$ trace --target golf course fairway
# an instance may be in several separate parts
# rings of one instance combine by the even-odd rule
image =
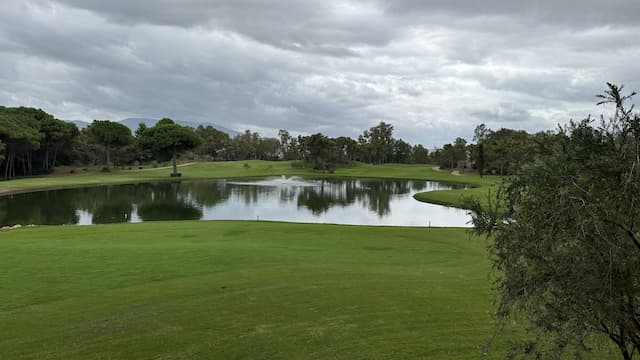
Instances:
[[[369,227],[259,222],[186,221],[112,225],[40,227],[18,229],[0,234],[0,321],[4,330],[0,342],[0,359],[209,359],[236,358],[259,359],[291,358],[306,359],[406,359],[411,358],[470,359],[482,357],[485,343],[492,338],[493,327],[489,271],[482,238],[469,238],[465,229]],[[499,358],[500,346],[488,353],[488,358]]]

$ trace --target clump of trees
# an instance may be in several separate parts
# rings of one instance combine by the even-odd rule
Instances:
[[[67,161],[70,153],[70,146],[74,138],[79,134],[75,125],[57,119],[41,110],[21,107],[17,108],[9,108],[0,106],[0,168],[3,180],[16,177],[46,173],[52,171],[61,160]]]
[[[393,125],[382,122],[376,126],[364,131],[357,140],[347,137],[330,138],[320,133],[308,136],[291,137],[286,130],[280,130],[281,153],[285,159],[300,160],[313,168],[331,171],[339,166],[343,166],[355,161],[374,164],[393,163],[426,163],[430,160],[428,150],[421,145],[413,146],[401,139],[393,138]]]
[[[141,147],[145,149],[149,149],[152,153],[158,156],[164,156],[169,155],[171,158],[173,171],[171,177],[177,177],[181,175],[177,172],[177,157],[180,152],[193,149],[201,143],[201,139],[192,128],[178,125],[172,120],[167,118],[163,118],[154,126],[150,128],[146,128],[140,131],[137,139]]]
[[[531,140],[520,134],[513,137],[521,146],[535,148],[536,144],[545,144],[545,149],[536,153],[537,160],[522,166],[523,159],[510,158],[509,165],[519,164],[514,176],[507,179],[486,207],[473,199],[468,204],[474,211],[473,221],[476,232],[490,236],[489,249],[495,272],[495,287],[499,296],[498,318],[505,323],[515,316],[525,316],[529,327],[526,338],[514,343],[513,357],[555,358],[568,351],[576,352],[576,357],[589,350],[595,337],[606,339],[616,346],[624,359],[632,359],[640,350],[640,198],[640,115],[627,106],[628,100],[635,94],[623,95],[621,87],[609,83],[606,93],[600,96],[601,104],[614,104],[616,113],[609,119],[587,119],[571,123],[557,132],[540,135]],[[489,135],[484,142],[488,151],[492,145]],[[500,148],[505,158],[510,157],[508,149]],[[505,132],[496,139],[504,139]]]
[[[413,146],[402,140],[393,138],[393,126],[383,122],[367,130],[357,140],[347,137],[340,137],[332,138],[320,133],[306,136],[301,135],[293,136],[286,129],[281,129],[278,133],[278,138],[263,137],[256,133],[248,130],[232,139],[228,134],[219,131],[212,127],[197,127],[196,132],[204,142],[194,150],[200,157],[209,160],[299,160],[309,167],[330,171],[340,166],[344,166],[354,161],[366,162],[375,164],[390,163],[426,163],[430,161],[429,152],[424,146],[420,145]]]
[[[375,164],[394,163],[417,164],[437,164],[443,169],[467,169],[481,174],[512,175],[525,165],[541,157],[558,139],[557,133],[545,132],[530,134],[524,131],[508,129],[491,130],[482,124],[476,128],[473,143],[459,137],[451,143],[430,151],[420,144],[414,145],[394,137],[394,127],[384,121],[366,130],[356,139],[344,136],[332,138],[320,133],[294,136],[284,129],[279,130],[277,137],[266,137],[248,130],[233,137],[210,126],[199,126],[194,130],[163,121],[149,129],[142,123],[133,135],[128,128],[120,123],[106,120],[97,120],[80,132],[74,124],[57,119],[41,110],[29,108],[0,108],[0,170],[4,179],[52,172],[58,164],[92,165],[102,163],[106,172],[114,166],[130,166],[153,162],[176,161],[179,156],[202,161],[281,160],[293,161],[297,164],[327,171],[356,162]],[[180,132],[185,140],[188,132],[190,146],[186,141],[175,147],[175,157],[169,148],[160,148],[160,141],[147,141],[150,136],[160,136],[163,141]],[[168,125],[162,130],[154,130],[159,125]]]
[[[222,161],[231,160],[230,148],[231,144],[231,138],[227,133],[220,131],[211,126],[203,126],[201,125],[196,128],[196,133],[202,141],[201,145],[195,150],[196,154],[205,160],[212,161]]]
[[[119,123],[106,120],[96,120],[89,126],[87,131],[95,142],[103,146],[105,150],[105,170],[111,170],[111,149],[122,147],[133,142],[133,140],[130,129],[124,125]]]
[[[463,138],[457,137],[455,141],[431,152],[429,162],[438,164],[441,169],[465,169],[477,171],[481,175],[489,174],[502,176],[513,175],[526,164],[530,163],[544,155],[549,147],[558,140],[557,134],[550,132],[542,132],[531,134],[524,131],[503,128],[495,131],[489,128],[484,124],[480,124],[475,128],[473,143],[469,143]]]
[[[383,122],[363,132],[357,140],[349,137],[329,137],[323,134],[293,136],[286,130],[280,130],[277,137],[264,137],[248,130],[234,137],[209,126],[200,126],[195,129],[178,125],[170,119],[162,119],[154,126],[149,128],[142,123],[133,135],[130,129],[117,122],[106,120],[97,120],[81,131],[72,123],[56,119],[42,110],[30,108],[12,108],[0,107],[0,169],[5,179],[53,172],[57,165],[91,165],[102,164],[105,171],[109,171],[114,166],[138,166],[145,163],[171,161],[173,165],[173,176],[178,176],[177,161],[180,156],[195,160],[214,161],[245,160],[293,160],[298,164],[327,172],[356,161],[375,164],[392,163],[426,163],[432,160],[428,150],[422,145],[412,145],[393,136],[393,125]]]
[[[356,139],[342,136],[333,138],[320,133],[294,136],[284,129],[279,130],[277,137],[266,137],[248,130],[233,137],[210,126],[200,126],[195,129],[180,127],[168,118],[163,120],[150,129],[143,124],[133,133],[121,123],[105,120],[97,120],[80,132],[72,123],[59,120],[41,110],[28,108],[0,108],[0,169],[4,179],[52,172],[58,164],[103,164],[106,171],[113,166],[137,165],[152,162],[176,161],[179,156],[203,161],[285,160],[320,170],[330,171],[353,162],[376,164],[393,163],[418,164],[437,164],[444,169],[467,169],[481,174],[512,175],[525,165],[539,159],[558,139],[557,133],[545,132],[535,134],[509,129],[492,130],[481,124],[476,128],[473,143],[459,137],[451,143],[430,151],[420,144],[414,145],[394,137],[394,127],[384,121],[366,130]],[[185,140],[178,145],[159,145],[174,135]]]

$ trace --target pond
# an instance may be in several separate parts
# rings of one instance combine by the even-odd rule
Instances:
[[[328,179],[313,179],[281,176],[256,179],[243,179],[145,183],[121,185],[114,185],[41,191],[0,197],[0,225],[22,224],[51,225],[71,224],[80,225],[167,220],[262,220],[362,225],[413,226],[445,226],[468,227],[470,218],[468,211],[420,202],[412,198],[416,192],[454,189],[462,186],[425,181],[332,178]]]

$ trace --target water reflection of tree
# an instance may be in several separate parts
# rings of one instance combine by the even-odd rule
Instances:
[[[235,197],[243,201],[248,206],[258,204],[260,199],[261,195],[270,194],[275,194],[278,189],[277,187],[267,186],[243,185],[231,185],[231,190]]]
[[[393,195],[387,191],[391,191],[396,188],[392,182],[370,181],[363,181],[361,191],[356,194],[361,203],[367,207],[370,211],[374,212],[380,216],[387,215],[390,211],[390,202]]]
[[[243,201],[248,206],[256,205],[264,198],[278,199],[283,203],[293,203],[310,210],[313,214],[318,215],[327,212],[331,207],[338,206],[344,207],[358,204],[381,216],[389,214],[391,201],[394,197],[425,189],[437,189],[441,185],[418,181],[335,179],[317,180],[317,186],[309,187],[277,187],[233,185],[222,181],[190,182],[177,183],[167,182],[152,184],[118,185],[38,192],[0,198],[0,225],[27,224],[30,218],[34,224],[76,224],[80,221],[76,210],[83,210],[92,215],[93,223],[130,222],[133,208],[137,207],[139,215],[143,220],[167,220],[198,219],[202,218],[202,207],[213,207],[230,200],[233,194],[233,201]]]
[[[319,187],[306,187],[302,188],[298,195],[297,200],[298,207],[302,206],[308,208],[315,216],[325,212],[336,202],[335,198],[331,196],[331,192],[325,192],[325,183],[323,180]]]
[[[419,192],[424,190],[427,186],[427,182],[425,181],[412,181],[407,185],[410,187],[411,191]]]
[[[173,220],[196,220],[202,218],[202,210],[196,206],[190,201],[189,190],[190,184],[186,186],[183,191],[183,184],[176,182],[169,183],[159,183],[144,187],[139,191],[137,200],[138,210],[138,216],[144,221]]]
[[[130,221],[132,209],[131,199],[132,187],[135,185],[111,185],[109,186],[82,188],[59,192],[65,194],[61,200],[70,210],[71,208],[74,213],[78,210],[86,211],[92,215],[92,223],[96,224],[113,223],[120,223]]]
[[[412,182],[408,181],[353,180],[349,179],[345,180],[341,179],[328,179],[321,181],[320,186],[311,188],[305,188],[298,194],[298,206],[308,208],[313,214],[318,215],[326,212],[333,206],[347,206],[357,202],[361,204],[381,217],[390,213],[390,203],[392,198],[397,195],[406,194],[411,192]]]
[[[388,215],[391,211],[390,207],[390,203],[393,197],[410,193],[411,189],[409,181],[403,181],[397,180],[395,181],[367,181],[365,188],[367,189],[364,203],[368,204],[368,208],[380,216]]]
[[[7,196],[0,198],[0,225],[28,224],[30,222],[34,224],[45,225],[78,224],[79,220],[74,202],[70,201],[73,196],[73,192],[68,190],[61,190],[59,191],[45,191],[26,194],[21,194],[14,196]]]
[[[286,203],[291,202],[297,199],[299,191],[300,188],[296,187],[283,187],[279,188],[279,199],[281,203]]]
[[[178,220],[197,220],[202,218],[202,212],[199,208],[195,207],[190,204],[182,202],[161,201],[143,205],[138,208],[138,216],[144,221]]]
[[[207,181],[208,182],[197,182],[183,183],[181,187],[183,192],[187,194],[187,198],[196,205],[200,207],[213,207],[228,200],[231,193],[231,187],[225,183],[220,181],[211,182]]]
[[[86,189],[86,194],[85,198],[87,203],[83,208],[92,214],[92,224],[122,223],[129,222],[131,218],[131,214],[133,209],[132,204],[132,197],[135,193],[135,189],[136,185],[118,185],[95,188],[90,188]]]
[[[217,193],[213,191],[209,193],[205,192],[201,186],[192,186],[196,183],[183,184],[178,182],[159,182],[161,183],[122,185],[85,189],[84,197],[87,201],[80,207],[92,215],[92,223],[106,223],[129,222],[135,205],[138,210],[138,215],[143,221],[162,220],[185,220],[198,219],[202,218],[202,212],[194,203],[194,199],[204,204],[213,205],[220,200]]]

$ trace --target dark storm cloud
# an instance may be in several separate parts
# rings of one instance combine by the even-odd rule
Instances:
[[[250,128],[272,136],[282,127],[301,134],[322,131],[331,135],[355,135],[380,121],[392,122],[399,136],[431,146],[462,136],[470,137],[476,124],[483,121],[494,127],[507,126],[535,131],[554,127],[556,123],[595,112],[594,95],[609,81],[626,84],[628,88],[640,89],[640,74],[635,63],[640,53],[638,18],[640,3],[635,1],[551,1],[521,2],[494,0],[480,2],[432,0],[366,1],[262,1],[158,0],[154,1],[96,0],[4,0],[0,14],[0,104],[36,106],[68,119],[77,119],[169,116],[186,120],[211,121],[239,130]]]

